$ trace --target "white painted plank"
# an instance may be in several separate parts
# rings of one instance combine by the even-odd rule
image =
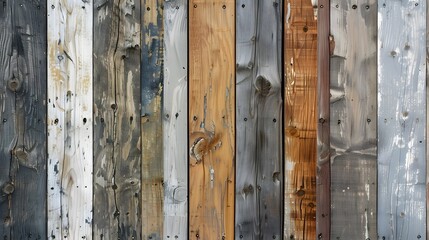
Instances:
[[[188,188],[187,183],[188,166],[187,161],[187,128],[188,124],[187,107],[187,1],[183,0],[170,0],[165,2],[164,11],[164,42],[165,49],[164,72],[163,135],[164,143],[164,187],[165,191],[164,200],[164,238],[184,240],[188,239],[187,226],[188,217],[187,212],[187,203],[188,205],[187,192]]]
[[[426,239],[426,155],[425,151],[426,141],[425,133],[426,117],[426,1],[422,0],[382,0],[378,4],[378,145],[378,234],[381,239]]]
[[[48,0],[48,122],[48,229],[49,239],[92,239],[92,146],[93,142],[92,131],[92,19],[93,12],[92,1]]]

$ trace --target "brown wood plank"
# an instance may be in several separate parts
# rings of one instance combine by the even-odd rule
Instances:
[[[234,239],[234,191],[235,117],[235,35],[235,0],[192,0],[189,4],[189,144],[190,151],[189,170],[189,216],[189,239]]]
[[[0,6],[0,220],[0,238],[5,240],[20,239],[47,239],[46,228],[47,221],[46,212],[46,124],[46,30],[46,1],[33,2],[21,0],[6,0]]]
[[[142,57],[141,61],[142,77],[141,81],[142,91],[142,116],[141,120],[142,136],[142,165],[141,169],[142,173],[142,239],[163,240],[163,204],[164,198],[163,181],[163,134],[162,121],[164,116],[162,116],[163,90],[163,49],[164,45],[163,40],[163,0],[144,0],[141,14],[143,22],[142,29]]]
[[[317,101],[317,19],[312,2],[308,0],[288,0],[285,6],[285,12],[289,13],[285,22],[285,57],[284,62],[286,71],[285,98],[285,191],[285,220],[284,239],[316,239],[316,174],[317,152],[317,117],[316,113]]]
[[[141,195],[140,181],[141,159],[140,86],[140,1],[113,1],[95,0],[94,6],[94,107],[94,223],[94,229],[93,238],[98,239],[137,239],[141,237]]]
[[[318,0],[318,27],[317,31],[318,49],[317,51],[318,55],[318,77],[317,96],[318,106],[317,147],[317,161],[316,192],[316,205],[317,209],[316,214],[316,233],[318,239],[330,239],[330,180],[330,37],[329,33],[330,29],[330,0]]]

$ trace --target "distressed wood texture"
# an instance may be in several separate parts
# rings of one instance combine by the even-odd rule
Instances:
[[[285,182],[285,218],[284,235],[285,239],[316,239],[316,174],[317,152],[317,117],[316,113],[317,101],[317,13],[310,0],[288,0],[284,10],[288,13],[285,23],[285,66],[286,71],[285,98]]]
[[[426,118],[426,1],[422,0],[392,1],[383,0],[378,2],[378,140],[378,235],[384,239],[426,239],[426,154],[425,150],[426,144],[425,132]]]
[[[16,239],[46,239],[46,190],[46,75],[46,24],[46,1],[5,0],[0,8],[0,125],[0,238],[5,240]]]
[[[331,0],[331,31],[330,87],[331,99],[330,113],[331,175],[331,239],[377,239],[376,225],[377,173],[377,137],[376,133],[377,107],[376,97],[377,69],[377,7],[376,0],[368,0],[356,2],[355,0]]]
[[[92,20],[93,13],[92,1],[82,1],[48,0],[48,9],[48,104],[48,215],[48,229],[49,239],[62,238],[74,239],[91,238],[92,234],[93,164],[93,120],[92,115],[93,111],[92,84]]]
[[[93,238],[98,239],[136,239],[141,237],[141,205],[140,170],[141,166],[140,91],[140,10],[140,1],[113,1],[95,0],[94,5],[94,123],[94,231]]]
[[[188,5],[186,0],[171,0],[164,3],[164,48],[165,46],[164,78],[163,124],[164,158],[164,238],[184,240],[188,239],[187,225],[188,221],[188,199],[187,197],[188,185],[187,176],[188,178],[187,131],[188,122],[187,109],[188,104],[187,91],[187,32],[187,21]]]
[[[330,0],[318,0],[318,19],[317,38],[318,42],[317,51],[318,75],[317,98],[318,103],[317,110],[318,115],[317,138],[317,163],[316,186],[316,232],[318,239],[330,239],[330,208],[331,204],[330,193],[330,134],[330,63]]]
[[[189,92],[189,144],[190,148],[189,171],[189,202],[189,239],[234,239],[234,197],[235,171],[234,167],[235,153],[235,49],[235,0],[192,0],[189,4]]]
[[[141,63],[142,75],[141,82],[142,90],[142,116],[141,120],[142,140],[142,164],[141,168],[142,174],[142,239],[146,239],[163,240],[163,202],[164,198],[163,183],[163,133],[162,124],[163,80],[163,6],[164,0],[143,0],[142,11],[141,16],[143,21],[142,32],[142,59]]]
[[[236,2],[237,15],[236,22],[237,26],[236,59],[237,72],[236,83],[237,148],[236,191],[236,208],[235,239],[280,239],[282,234],[282,204],[283,198],[282,189],[283,176],[282,165],[283,160],[282,153],[283,144],[282,127],[282,18],[282,1],[277,0],[273,1],[257,0],[248,1],[240,0]]]
[[[425,132],[426,120],[426,78],[426,1],[410,1],[380,1],[378,7],[378,140],[378,235],[386,239],[426,239],[426,154],[425,150],[426,144]]]

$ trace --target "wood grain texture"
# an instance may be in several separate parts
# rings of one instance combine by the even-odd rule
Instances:
[[[425,150],[426,144],[425,132],[426,118],[426,1],[391,1],[383,0],[378,2],[378,140],[378,235],[384,239],[426,239],[426,154]]]
[[[284,62],[286,71],[285,98],[285,171],[285,214],[284,239],[316,239],[316,174],[317,152],[317,117],[316,113],[317,101],[317,19],[312,2],[308,0],[288,0],[285,6],[285,10],[288,14],[285,23],[285,58]]]
[[[93,141],[93,120],[92,115],[93,111],[92,84],[92,1],[82,1],[48,0],[48,7],[48,66],[48,167],[48,229],[49,239],[67,238],[72,239],[92,238],[92,201],[93,151],[92,147]]]
[[[141,176],[140,172],[141,164],[140,83],[140,25],[140,1],[113,1],[95,0],[94,5],[94,110],[94,228],[93,238],[98,239],[137,239],[141,237]]]
[[[318,44],[317,48],[318,58],[318,76],[317,97],[318,105],[317,146],[317,160],[316,191],[316,231],[318,239],[330,239],[330,208],[331,204],[330,193],[330,134],[330,63],[330,0],[318,0],[318,23],[317,36]]]
[[[236,206],[235,239],[280,239],[282,234],[283,168],[282,150],[283,146],[282,125],[282,15],[282,1],[262,1],[256,0],[250,1],[240,0],[236,2],[237,15],[236,22],[237,26],[236,57],[237,74],[236,78],[237,154],[236,185]]]
[[[46,1],[39,1],[9,0],[3,2],[0,8],[0,220],[0,238],[5,240],[14,239],[47,239],[46,226],[47,221],[46,214],[46,102],[46,27]]]
[[[188,199],[187,195],[188,187],[188,166],[187,143],[187,139],[188,133],[187,129],[188,123],[187,108],[188,104],[187,91],[187,57],[188,53],[187,40],[187,21],[188,5],[186,0],[171,0],[164,3],[164,45],[165,49],[164,68],[163,116],[164,166],[164,238],[171,239],[188,240]]]
[[[142,239],[148,239],[163,240],[163,202],[164,198],[163,183],[163,144],[162,113],[163,91],[163,63],[164,59],[163,52],[163,0],[143,0],[141,16],[143,21],[142,30],[142,53],[141,62],[142,76],[141,80],[142,92],[142,119],[141,117],[142,136]]]
[[[376,0],[369,0],[357,2],[352,0],[333,0],[331,4],[331,47],[330,72],[331,104],[330,108],[331,158],[331,239],[377,239],[376,225],[377,175],[377,133],[376,129],[377,111],[376,87],[377,79],[377,7]]]
[[[235,49],[234,45],[235,33],[235,0],[191,0],[189,4],[189,100],[189,145],[190,149],[189,172],[189,202],[189,239],[234,239],[234,197],[235,125]]]

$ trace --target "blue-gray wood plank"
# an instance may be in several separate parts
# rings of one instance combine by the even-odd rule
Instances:
[[[388,240],[399,239],[426,239],[426,97],[426,0],[383,0],[378,2],[378,144],[378,234],[380,238]]]
[[[46,239],[46,190],[46,60],[46,1],[3,0],[0,4],[0,238],[5,240],[14,239]]]

